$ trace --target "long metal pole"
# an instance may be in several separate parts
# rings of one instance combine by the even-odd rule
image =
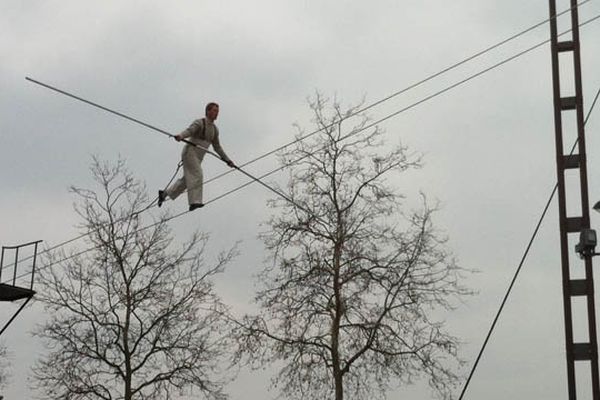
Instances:
[[[42,82],[29,77],[24,78],[31,82],[56,92],[72,98],[120,117],[141,125],[167,136],[174,138],[177,137],[171,133],[152,125],[122,113],[83,98],[63,90]],[[314,214],[300,205],[284,194],[265,183],[256,177],[237,166],[234,166],[234,168],[261,185],[287,201],[293,204],[300,209],[309,214]],[[199,145],[185,139],[180,140],[197,148],[201,149],[216,158],[224,162],[226,162],[219,155],[202,146]]]

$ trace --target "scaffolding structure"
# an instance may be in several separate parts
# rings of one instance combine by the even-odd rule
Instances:
[[[13,302],[25,300],[0,331],[0,336],[4,332],[17,316],[25,307],[35,294],[33,287],[38,246],[43,241],[40,240],[14,246],[3,246],[0,257],[0,301],[7,302]],[[22,259],[18,258],[25,253],[27,255]],[[27,262],[24,266],[22,262]],[[12,252],[13,257],[10,256]]]

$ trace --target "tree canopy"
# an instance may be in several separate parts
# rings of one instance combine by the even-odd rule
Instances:
[[[33,368],[36,386],[49,399],[172,399],[174,393],[192,392],[210,399],[224,399],[223,386],[226,381],[220,362],[228,346],[226,324],[222,318],[226,308],[213,289],[212,279],[234,257],[235,248],[223,253],[213,262],[207,262],[203,254],[209,237],[196,233],[183,245],[174,245],[164,213],[144,229],[141,211],[145,210],[149,201],[144,185],[133,177],[121,159],[114,165],[94,159],[90,170],[98,187],[91,189],[71,188],[77,199],[74,207],[81,218],[80,228],[86,235],[88,250],[53,253],[39,270],[37,300],[44,304],[48,318],[35,332],[49,346],[49,353]]]
[[[458,339],[445,331],[439,312],[452,309],[455,300],[472,293],[461,284],[461,270],[447,246],[445,235],[434,227],[433,218],[436,210],[421,193],[420,207],[409,211],[403,205],[404,197],[391,182],[399,182],[402,173],[421,166],[421,158],[403,146],[388,147],[381,128],[372,125],[359,106],[347,109],[318,95],[310,104],[319,133],[308,140],[300,141],[280,155],[280,161],[287,167],[289,178],[285,192],[292,202],[276,198],[269,202],[274,212],[262,236],[270,258],[259,277],[261,287],[256,296],[260,314],[246,316],[237,331],[240,345],[238,355],[257,367],[272,363],[282,366],[272,382],[288,398],[316,398],[341,400],[346,396],[354,400],[377,398],[397,383],[406,385],[417,379],[427,379],[434,392],[441,397],[450,397],[460,362],[457,351]],[[350,115],[354,125],[348,127]]]

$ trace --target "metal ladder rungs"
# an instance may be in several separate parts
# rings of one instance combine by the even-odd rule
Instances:
[[[571,169],[580,168],[580,163],[581,159],[579,154],[572,154],[574,155],[569,155],[563,156],[563,164],[565,169]]]
[[[570,96],[572,97],[561,97],[560,100],[560,104],[561,110],[572,110],[576,109],[577,105],[576,97],[574,96]]]
[[[592,346],[588,343],[573,343],[572,347],[574,360],[578,361],[589,360],[593,359],[593,353]]]
[[[558,181],[558,210],[560,226],[560,245],[563,294],[566,363],[567,369],[566,377],[568,382],[568,400],[579,400],[578,381],[582,379],[576,371],[576,364],[581,368],[588,368],[591,373],[591,379],[583,379],[581,383],[588,400],[600,400],[600,367],[598,361],[598,344],[593,272],[590,258],[585,258],[585,279],[580,268],[573,268],[570,261],[573,256],[572,240],[585,228],[589,227],[587,170],[584,134],[585,122],[583,115],[583,86],[582,82],[578,6],[577,0],[571,0],[570,21],[571,35],[562,39],[558,29],[557,0],[549,0],[550,18],[549,22],[551,45],[554,121],[556,148],[556,158]],[[565,134],[573,131],[576,124],[578,143],[578,154],[570,156],[564,153]],[[579,176],[579,189],[564,179],[568,168]],[[579,330],[574,331],[587,316],[587,337],[580,337],[576,344],[575,333],[579,336]],[[569,214],[569,206],[576,205],[576,200],[581,200],[581,211]],[[586,307],[578,305],[574,308],[573,300],[584,300]],[[567,130],[563,125],[564,117],[569,118]],[[567,79],[564,86],[560,84],[563,76]],[[570,68],[563,68],[570,64]]]
[[[558,42],[557,45],[557,51],[559,52],[574,51],[575,47],[575,43],[572,41],[564,41],[562,42]]]
[[[570,296],[584,296],[592,294],[591,289],[586,279],[573,279],[575,280],[570,280],[569,285]]]
[[[581,231],[583,227],[583,218],[581,217],[569,217],[571,218],[566,218],[566,223],[567,231],[570,233],[576,233]]]

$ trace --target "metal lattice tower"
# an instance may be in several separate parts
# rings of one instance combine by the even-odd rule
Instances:
[[[563,288],[563,297],[568,386],[569,400],[575,400],[577,396],[576,377],[582,378],[580,374],[576,374],[576,368],[589,368],[591,375],[591,395],[593,400],[600,400],[597,340],[592,263],[592,255],[583,255],[580,261],[576,256],[573,239],[583,230],[590,228],[590,223],[585,143],[579,24],[577,0],[570,0],[570,21],[571,37],[559,42],[556,9],[556,0],[549,0],[550,14],[553,89],[559,205],[560,239]],[[573,319],[574,313],[580,323],[587,314],[587,334],[581,334],[578,329],[575,336]],[[564,141],[576,139],[578,144],[572,155],[565,153],[565,145],[570,149],[571,144]]]

